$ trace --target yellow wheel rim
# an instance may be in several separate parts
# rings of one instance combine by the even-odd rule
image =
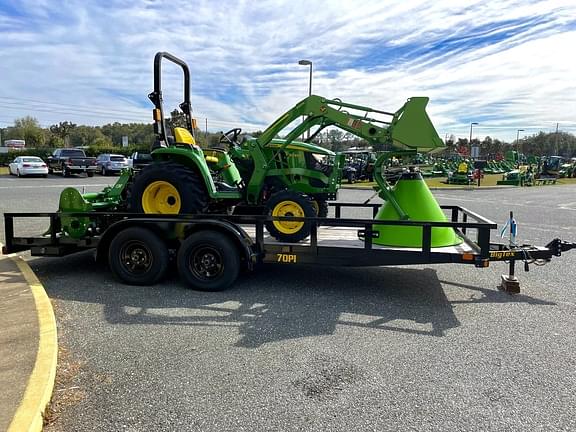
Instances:
[[[272,216],[281,217],[286,217],[290,216],[299,217],[305,217],[304,211],[300,205],[293,201],[286,200],[279,203],[273,208]],[[295,234],[304,226],[304,222],[282,221],[273,221],[274,227],[280,232],[284,234]]]
[[[143,192],[141,200],[144,213],[169,214],[179,214],[181,207],[181,198],[177,189],[171,184],[165,181],[156,181],[149,184]]]

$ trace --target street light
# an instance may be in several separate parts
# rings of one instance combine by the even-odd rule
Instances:
[[[300,65],[309,66],[309,90],[308,95],[311,96],[312,92],[312,61],[303,59],[304,60],[299,60],[298,64]],[[310,138],[310,129],[308,129],[307,132],[307,138]]]
[[[473,125],[479,125],[479,123],[477,122],[471,122],[470,125],[470,135],[469,139],[470,151],[470,156],[472,156],[472,131]]]
[[[517,132],[516,144],[517,146],[518,160],[519,158],[520,153],[519,138],[519,132],[523,132],[525,130],[521,129],[518,129]]]

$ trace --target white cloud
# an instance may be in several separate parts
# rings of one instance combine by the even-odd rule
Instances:
[[[145,96],[152,90],[152,61],[155,51],[166,50],[188,61],[192,74],[192,97],[195,115],[209,118],[209,128],[218,130],[237,125],[250,129],[266,126],[307,94],[308,68],[297,64],[298,59],[307,58],[314,62],[314,93],[390,111],[398,109],[408,96],[430,96],[429,112],[440,134],[451,133],[467,137],[470,121],[479,121],[474,133],[512,140],[517,130],[536,126],[554,129],[556,120],[576,131],[576,118],[572,110],[576,96],[573,80],[576,67],[569,54],[576,41],[575,7],[571,1],[467,2],[464,6],[451,1],[386,2],[308,1],[221,2],[176,0],[162,3],[146,1],[89,2],[73,0],[63,3],[46,0],[20,2],[0,7],[0,73],[3,85],[0,94],[0,126],[14,117],[33,114],[45,125],[65,120],[89,124],[100,124],[113,121],[149,121],[151,105]],[[173,106],[180,101],[180,79],[175,69],[167,68],[166,101]],[[49,102],[54,105],[40,105],[29,100]],[[75,114],[72,105],[86,107]]]

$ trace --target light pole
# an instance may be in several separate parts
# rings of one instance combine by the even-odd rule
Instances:
[[[312,61],[303,59],[304,60],[299,60],[298,64],[300,65],[309,66],[309,89],[308,96],[311,96],[312,92]],[[307,138],[310,138],[310,129],[308,129],[307,132]]]
[[[470,154],[470,158],[472,155],[472,133],[473,125],[477,125],[480,123],[476,122],[471,122],[470,125],[470,134],[469,138]]]
[[[522,129],[518,129],[517,132],[516,144],[517,146],[518,160],[520,156],[519,133],[525,131]]]

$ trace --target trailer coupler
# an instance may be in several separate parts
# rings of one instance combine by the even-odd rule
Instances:
[[[529,271],[530,264],[543,265],[550,261],[553,256],[561,256],[562,252],[566,252],[572,249],[576,249],[576,242],[567,242],[557,238],[550,242],[544,247],[538,247],[526,245],[518,246],[508,246],[500,244],[491,244],[490,261],[507,261],[509,265],[509,270],[507,275],[502,275],[501,280],[500,289],[509,293],[520,293],[520,284],[518,279],[515,275],[515,267],[516,261],[522,261],[524,264],[524,271]]]
[[[561,256],[562,252],[568,251],[572,249],[576,249],[576,242],[567,242],[560,239],[556,238],[546,245],[546,248],[549,249],[554,256]]]

